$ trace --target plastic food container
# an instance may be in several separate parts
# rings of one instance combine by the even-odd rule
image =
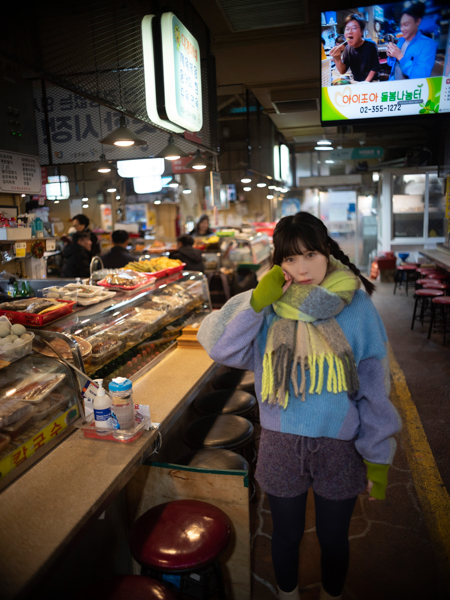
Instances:
[[[84,285],[78,284],[68,284],[62,288],[74,292],[75,290],[80,298],[91,298],[101,293],[101,288],[100,290],[95,286]]]
[[[51,391],[63,381],[66,375],[61,373],[52,373],[48,374],[42,374],[28,378],[22,383],[10,397],[12,399],[18,399],[26,402],[37,403],[44,399]]]
[[[93,362],[100,362],[105,360],[111,356],[116,352],[122,347],[122,342],[118,340],[111,339],[105,338],[101,339],[97,339],[94,337],[88,340],[92,346],[92,353],[89,359]]]
[[[140,340],[145,333],[146,329],[146,324],[140,323],[131,323],[131,319],[126,323],[121,324],[112,327],[105,332],[105,335],[113,339],[117,339],[126,343],[134,343]]]
[[[62,299],[72,301],[77,303],[78,299],[78,289],[68,289],[64,287],[51,287],[49,288],[45,288],[41,290],[43,297],[50,298]]]
[[[0,404],[0,427],[2,428],[10,425],[20,420],[32,412],[32,405],[29,404],[23,401],[8,398],[1,401]]]
[[[31,406],[31,411],[25,415],[19,420],[8,426],[2,428],[2,431],[8,435],[12,439],[19,435],[31,422],[33,417],[37,410],[37,406]]]
[[[47,417],[50,413],[70,402],[70,398],[67,394],[59,394],[55,393],[35,406],[36,410],[31,419],[33,422],[41,420]]]
[[[0,359],[10,362],[17,360],[32,352],[32,343],[35,336],[32,332],[26,330],[26,339],[17,338],[21,340],[17,343],[7,344],[0,346]],[[0,316],[0,324],[6,324],[11,329],[12,324],[6,316]]]
[[[14,324],[18,323],[27,326],[41,327],[72,312],[75,302],[61,299],[58,301],[64,304],[64,306],[43,314],[34,314],[23,312],[19,312],[7,310],[0,310],[0,314],[5,316]]]

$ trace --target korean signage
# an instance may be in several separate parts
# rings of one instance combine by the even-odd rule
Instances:
[[[384,149],[381,147],[360,147],[358,148],[348,148],[336,150],[329,152],[326,156],[331,159],[336,160],[361,160],[378,159],[382,159],[384,155]]]
[[[54,86],[47,85],[47,105],[53,164],[97,161],[101,152],[100,140],[119,126],[120,115],[115,111],[111,110],[70,92]],[[40,162],[44,164],[49,164],[47,134],[41,86],[35,86],[34,91],[34,98]],[[147,158],[150,152],[149,145],[139,146],[133,146],[125,149],[110,145],[104,145],[103,150],[108,160],[119,159]],[[127,119],[127,126],[141,138],[147,141],[151,148],[155,147],[154,136],[156,129],[151,125],[137,120]],[[110,91],[111,97],[118,99],[116,91]],[[42,186],[38,187],[34,193],[39,193]]]
[[[6,456],[0,459],[0,479],[4,477],[32,455],[38,450],[57,436],[72,422],[79,416],[78,406],[73,406],[59,416],[25,443],[16,448]]]
[[[189,131],[196,132],[202,128],[203,122],[200,52],[199,43],[173,13],[169,12],[163,14],[161,18],[161,28],[163,56],[164,90],[166,112],[169,120]]]
[[[39,160],[36,156],[26,155],[8,151],[0,151],[0,193],[18,193],[35,194],[40,192],[42,187],[41,178],[41,170]]]
[[[408,116],[422,114],[435,114],[439,112],[439,106],[441,90],[441,77],[433,78],[385,82],[363,83],[356,85],[343,85],[326,87],[322,87],[322,120],[327,121],[372,118],[391,116]]]

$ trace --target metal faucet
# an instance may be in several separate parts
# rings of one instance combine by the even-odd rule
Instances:
[[[95,266],[96,261],[99,261],[101,266],[99,267],[104,270],[104,266],[102,260],[99,256],[95,256],[91,259],[90,266],[90,273],[89,284],[93,285],[92,284],[92,277],[94,269],[94,264]]]

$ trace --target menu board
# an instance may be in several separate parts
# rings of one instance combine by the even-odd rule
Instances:
[[[41,192],[42,185],[41,178],[41,169],[38,158],[36,156],[21,154],[14,152],[0,150],[0,193],[16,193],[36,194]]]

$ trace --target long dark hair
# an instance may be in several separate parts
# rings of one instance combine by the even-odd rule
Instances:
[[[273,237],[274,249],[272,261],[274,265],[281,265],[284,259],[291,256],[297,255],[302,253],[301,246],[311,251],[316,251],[324,255],[328,258],[331,255],[350,269],[354,274],[358,276],[363,284],[366,291],[370,296],[375,290],[375,286],[361,274],[360,270],[352,263],[347,255],[343,252],[338,243],[329,236],[327,228],[321,220],[307,212],[299,212],[292,216],[284,217],[278,223],[274,231]]]

